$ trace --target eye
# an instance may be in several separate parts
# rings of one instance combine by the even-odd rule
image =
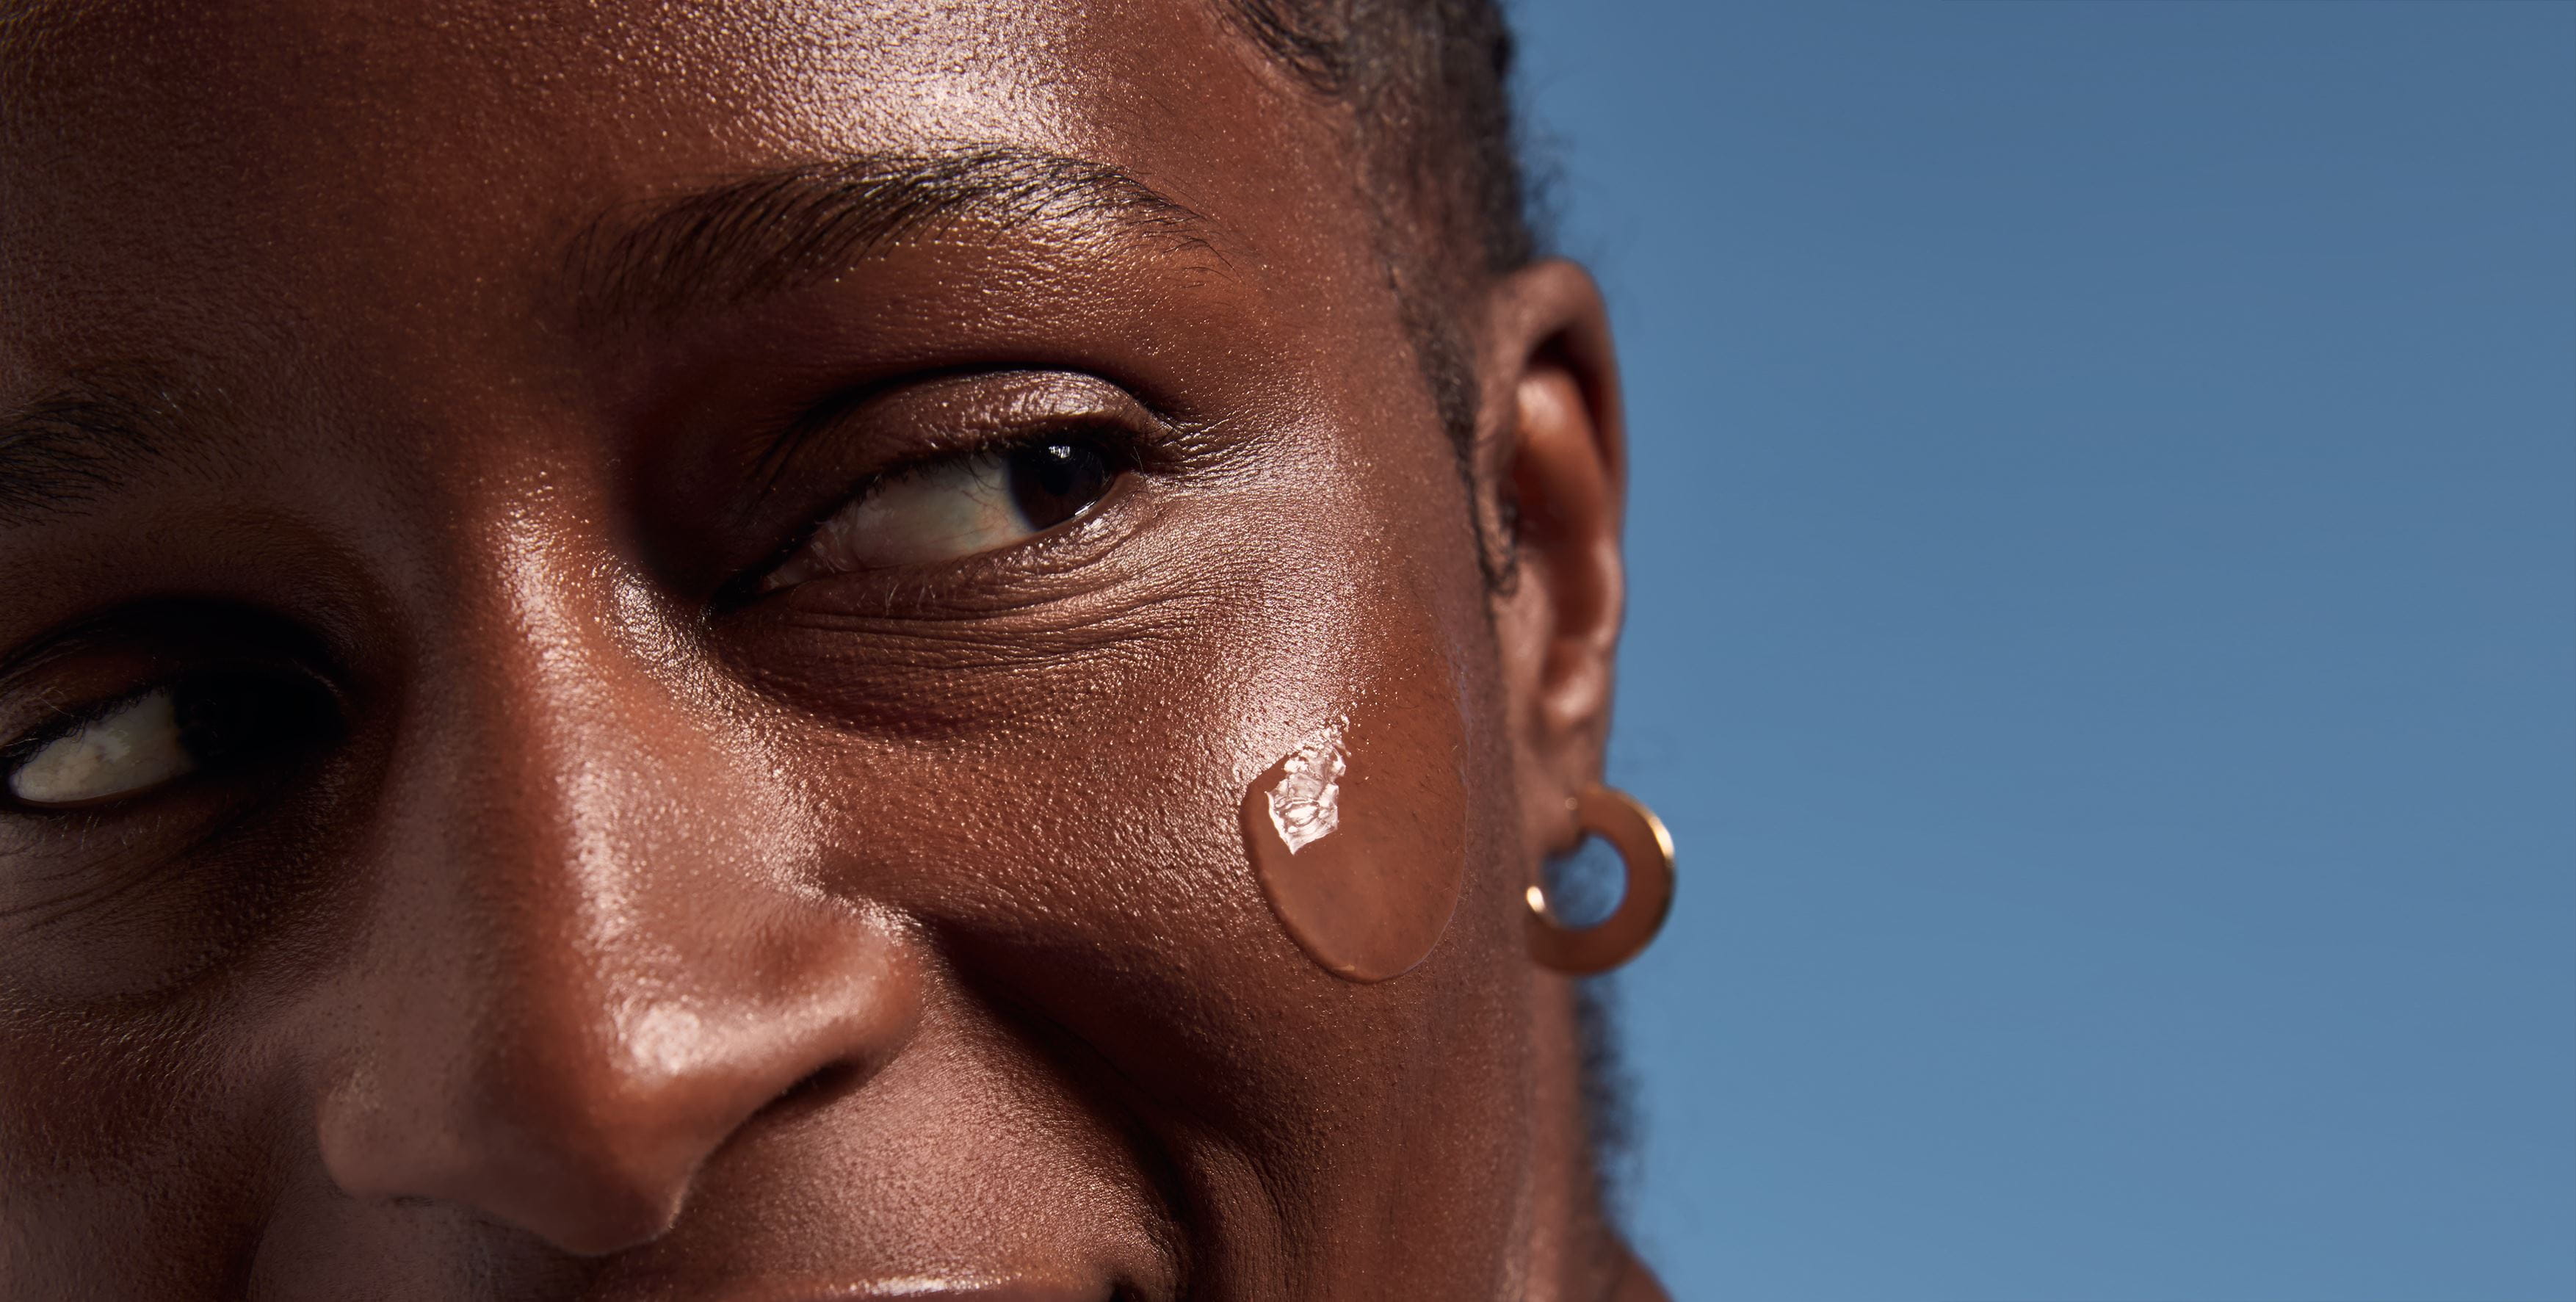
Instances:
[[[885,477],[818,528],[801,549],[762,581],[761,591],[772,591],[825,575],[955,560],[1009,546],[1080,516],[1108,493],[1122,469],[1105,449],[1087,439],[1051,438],[934,461]]]
[[[8,794],[23,805],[56,808],[90,806],[142,795],[194,774],[230,771],[268,759],[319,736],[334,725],[333,705],[318,686],[261,675],[234,674],[201,678],[153,688],[116,703],[73,726],[19,747],[5,778]]]

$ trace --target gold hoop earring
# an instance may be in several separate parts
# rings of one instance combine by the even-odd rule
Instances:
[[[1572,975],[1591,975],[1610,970],[1634,958],[1656,937],[1669,911],[1675,883],[1673,841],[1663,822],[1640,802],[1616,788],[1595,786],[1569,801],[1579,827],[1608,841],[1624,861],[1625,883],[1620,905],[1610,917],[1588,928],[1569,928],[1554,920],[1542,885],[1527,887],[1527,936],[1531,955],[1541,966]]]

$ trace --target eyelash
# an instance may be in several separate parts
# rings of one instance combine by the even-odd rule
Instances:
[[[723,586],[712,605],[717,615],[772,595],[758,590],[762,580],[800,553],[835,518],[897,480],[955,462],[1056,442],[1079,442],[1093,448],[1106,464],[1111,486],[1096,503],[1064,522],[1020,541],[976,556],[924,566],[921,570],[960,572],[975,566],[1026,559],[1035,551],[1066,540],[1118,498],[1130,477],[1169,475],[1203,454],[1191,434],[1178,430],[1141,431],[1113,418],[1030,422],[1006,433],[946,441],[867,474],[810,519],[773,553]],[[143,682],[77,706],[62,709],[0,744],[0,809],[19,817],[95,817],[111,806],[147,804],[174,789],[228,776],[229,768],[279,757],[268,753],[229,758],[202,771],[93,805],[43,805],[10,796],[7,785],[39,753],[159,691],[180,692],[232,690],[259,679],[272,701],[286,701],[277,690],[287,678],[299,680],[298,700],[284,703],[299,711],[321,700],[313,712],[296,714],[294,724],[310,734],[345,719],[333,690],[298,673],[282,673],[248,667],[203,669]],[[906,575],[906,582],[919,583],[924,572]]]
[[[757,564],[726,583],[713,604],[720,614],[762,599],[761,583],[812,544],[818,534],[841,514],[861,504],[887,485],[942,466],[1057,441],[1087,443],[1101,453],[1109,467],[1113,483],[1132,475],[1151,475],[1164,470],[1170,454],[1155,440],[1112,422],[1077,421],[944,444],[871,472],[802,525],[788,540]],[[1053,528],[1023,542],[970,560],[982,560],[1040,545],[1060,531]],[[1068,524],[1091,518],[1096,512],[1087,510]]]

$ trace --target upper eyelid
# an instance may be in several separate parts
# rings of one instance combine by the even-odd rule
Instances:
[[[46,704],[36,707],[41,713],[39,720],[0,740],[0,773],[6,773],[36,752],[87,727],[111,717],[157,691],[175,690],[188,680],[188,675],[166,675],[146,681],[129,689],[74,705]]]
[[[1040,433],[1050,423],[1068,427],[1089,421],[1104,426],[1119,424],[1119,407],[1130,407],[1159,433],[1179,435],[1189,427],[1123,384],[1086,372],[1022,366],[977,365],[874,380],[827,397],[793,417],[753,462],[752,488],[737,514],[747,521],[796,476],[796,464],[830,443],[828,436],[838,428],[892,404],[937,401],[942,394],[966,391],[977,385],[1016,385],[1019,391],[997,394],[1008,409],[967,413],[967,423],[975,431],[955,438],[956,430],[943,428],[870,473],[869,479],[885,477],[913,465],[1002,446]],[[1093,400],[1087,412],[1041,409],[1047,390],[1074,390]],[[843,498],[853,500],[862,484],[854,482]]]
[[[725,583],[716,603],[719,609],[735,609],[760,596],[759,583],[800,553],[826,525],[846,511],[862,503],[886,484],[941,464],[996,454],[1046,437],[1046,431],[1031,431],[1013,435],[1000,435],[952,449],[915,455],[865,476],[805,522],[765,558]],[[1152,467],[1144,464],[1144,440],[1120,439],[1118,474],[1151,473]]]
[[[321,692],[344,717],[354,704],[346,665],[310,633],[261,611],[185,602],[151,602],[115,609],[59,631],[13,656],[0,670],[0,773],[5,773],[35,751],[157,690],[175,690],[192,683],[252,679],[297,682]],[[66,691],[65,677],[81,680]]]
[[[111,715],[156,690],[172,687],[175,679],[158,677],[110,694],[68,704],[45,688],[35,689],[39,698],[25,709],[28,720],[13,727],[6,735],[0,735],[0,774],[5,774],[43,748]]]
[[[998,451],[1056,433],[1085,431],[1101,437],[1126,464],[1121,468],[1153,475],[1189,459],[1188,447],[1222,420],[1194,430],[1125,385],[1087,371],[1021,366],[973,366],[867,382],[817,402],[792,419],[754,462],[753,484],[733,512],[737,528],[759,529],[794,484],[838,479],[837,488],[812,495],[793,523],[772,521],[782,540],[722,586],[733,597],[790,557],[824,523],[890,480],[941,462]],[[818,467],[808,475],[799,464],[832,456],[835,431],[899,404],[926,403],[982,385],[1010,385],[997,402],[959,412],[955,419],[911,422],[922,427],[903,448],[857,475]],[[1071,400],[1050,409],[1050,395]]]
[[[191,597],[124,602],[53,628],[0,657],[0,699],[17,700],[52,689],[37,682],[61,663],[123,658],[129,668],[118,674],[130,687],[104,695],[81,694],[81,704],[53,709],[76,714],[98,703],[113,703],[211,667],[289,665],[326,683],[339,682],[348,671],[342,656],[331,646],[328,634],[265,607],[232,601]],[[0,721],[8,736],[25,732]]]

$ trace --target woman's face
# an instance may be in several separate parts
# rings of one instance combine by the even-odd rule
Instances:
[[[0,1276],[13,1296],[510,1297],[1487,1297],[1529,1286],[1568,1185],[1559,985],[1524,954],[1520,890],[1596,751],[1616,590],[1606,368],[1588,288],[1544,268],[1475,335],[1488,431],[1530,425],[1555,454],[1501,461],[1540,542],[1503,598],[1488,596],[1472,498],[1408,337],[1338,124],[1198,0],[1056,5],[309,3],[34,6],[0,22],[0,768]]]

